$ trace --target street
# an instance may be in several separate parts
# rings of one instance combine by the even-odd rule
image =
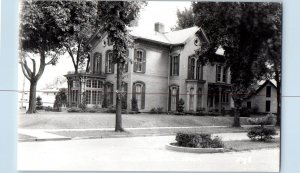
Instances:
[[[165,144],[174,141],[174,136],[157,136],[153,137],[139,137],[94,139],[78,140],[56,141],[34,142],[18,142],[18,170],[60,170],[67,171],[71,170],[84,171],[254,171],[258,170],[264,172],[274,172],[279,171],[279,148],[271,149],[266,149],[238,152],[232,152],[213,154],[204,154],[184,153],[165,150]]]

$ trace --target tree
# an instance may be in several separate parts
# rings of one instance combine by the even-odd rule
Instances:
[[[196,55],[202,58],[203,62],[211,61],[209,58],[221,45],[224,50],[224,56],[226,65],[230,68],[232,80],[232,90],[234,103],[236,108],[240,108],[243,98],[248,94],[251,87],[259,81],[268,77],[270,73],[270,66],[275,71],[275,75],[280,76],[280,72],[281,32],[281,3],[233,2],[193,2],[192,4],[194,15],[194,20],[196,25],[204,29],[209,39],[209,44],[202,45],[202,49],[196,51]],[[239,111],[236,112],[233,126],[240,126],[239,119]],[[280,93],[280,78],[279,76],[277,85],[279,86],[278,92]],[[280,107],[280,100],[278,100],[278,104]],[[281,94],[278,94],[279,99]],[[277,111],[280,115],[280,110]]]
[[[183,11],[179,11],[181,10],[177,9],[177,14],[176,12],[177,18],[177,25],[171,30],[178,30],[188,28],[194,26],[195,26],[194,17],[193,9],[191,8],[187,9],[186,7]]]
[[[84,44],[87,42],[93,32],[94,34],[96,30],[97,8],[97,3],[94,1],[65,1],[63,5],[65,9],[68,9],[69,19],[70,19],[66,24],[68,26],[63,37],[61,37],[65,47],[72,60],[73,65],[75,70],[75,74],[77,74],[79,69],[81,65],[84,65],[85,60],[88,59],[86,70],[87,72],[89,69],[89,64],[90,58],[88,53],[89,52],[85,50],[88,46]]]
[[[22,1],[22,11],[20,17],[20,62],[24,76],[30,81],[30,86],[29,107],[27,113],[36,113],[36,88],[38,81],[41,77],[43,73],[46,66],[51,64],[55,65],[59,56],[64,53],[63,45],[60,40],[63,33],[67,28],[65,24],[69,17],[67,11],[69,10],[62,9],[62,1]],[[39,62],[39,68],[37,71],[36,64],[36,58],[32,58],[35,56],[38,56]],[[30,69],[26,60],[31,59],[32,65],[32,69]],[[49,59],[48,63],[45,59]]]
[[[66,88],[63,88],[59,89],[59,90],[55,97],[55,101],[53,107],[54,109],[59,110],[60,110],[60,107],[64,105],[67,105],[67,90]]]
[[[117,80],[116,103],[116,116],[115,131],[125,131],[122,127],[121,108],[122,104],[121,99],[122,101],[122,74],[125,63],[130,61],[127,55],[128,48],[133,46],[133,41],[129,34],[128,27],[132,26],[134,23],[142,6],[146,3],[145,2],[137,1],[109,1],[111,2],[105,1],[100,1],[98,4],[98,22],[101,23],[102,28],[102,32],[106,32],[108,36],[108,39],[111,39],[113,46],[113,61],[117,66]]]

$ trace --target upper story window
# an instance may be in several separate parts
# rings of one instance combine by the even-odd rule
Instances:
[[[110,50],[106,52],[106,71],[105,69],[106,73],[114,73],[114,68],[113,59],[113,55],[112,50],[111,52]]]
[[[197,80],[202,80],[202,76],[203,76],[202,74],[203,70],[202,65],[199,59],[198,59],[194,57],[190,57],[188,60],[188,79]]]
[[[179,76],[179,55],[174,55],[176,56],[171,56],[170,59],[170,75],[173,76]]]
[[[137,49],[136,51],[135,49],[134,65],[134,72],[138,72],[145,73],[146,65],[146,53],[145,51],[141,49]]]
[[[108,46],[113,45],[112,39],[111,38],[107,38],[107,42]]]
[[[96,73],[100,73],[101,72],[101,68],[102,56],[99,52],[97,52],[94,54],[93,65],[93,72]]]
[[[227,83],[227,70],[224,66],[218,65],[216,65],[216,82],[222,82]]]
[[[271,97],[271,86],[267,86],[266,89],[266,97]]]

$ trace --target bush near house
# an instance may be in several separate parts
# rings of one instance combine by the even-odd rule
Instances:
[[[138,103],[136,99],[137,98],[134,98],[131,100],[132,104],[132,111],[140,112],[139,111],[138,107]]]
[[[224,147],[224,143],[222,141],[219,137],[216,137],[212,139],[210,134],[202,133],[186,133],[180,132],[176,134],[176,139],[177,143],[175,145],[183,147],[200,148],[222,148]]]
[[[43,108],[42,98],[39,96],[36,98],[36,110],[42,110]]]
[[[270,126],[266,127],[266,125],[274,125],[276,122],[276,118],[273,114],[269,114],[264,117],[256,118],[250,118],[247,120],[249,124],[253,125],[257,125],[259,126],[249,128],[247,135],[251,140],[267,141],[273,139],[273,136],[277,134],[274,126]]]
[[[153,108],[148,112],[151,114],[160,114],[164,113],[163,108],[164,107],[156,107],[158,108]]]

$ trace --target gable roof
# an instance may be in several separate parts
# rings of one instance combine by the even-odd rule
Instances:
[[[255,91],[249,94],[245,99],[247,99],[251,98],[251,97],[256,95],[265,87],[266,87],[267,84],[271,84],[271,86],[275,87],[273,88],[277,88],[277,87],[274,83],[269,80],[266,80],[263,84],[254,86]]]
[[[204,38],[206,43],[208,40],[202,28],[195,26],[193,27],[192,27],[180,30],[168,32],[166,33],[160,33],[153,30],[154,31],[149,31],[147,32],[139,30],[133,29],[130,33],[131,37],[132,35],[134,39],[140,39],[149,41],[160,44],[167,45],[176,45],[185,44],[185,43],[189,37],[195,34],[199,31],[200,31],[202,38]],[[93,40],[96,39],[100,39],[104,38],[106,34],[101,34],[102,36],[101,38],[99,34],[100,32],[100,28],[96,33],[92,35],[88,42],[88,43],[93,44]]]

